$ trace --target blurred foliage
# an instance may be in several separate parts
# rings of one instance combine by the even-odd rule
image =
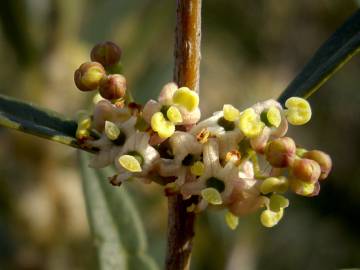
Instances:
[[[105,270],[122,269],[135,270],[139,269],[150,270],[154,270],[158,269],[152,258],[147,255],[147,243],[145,234],[140,216],[133,202],[127,192],[125,186],[121,189],[117,189],[110,185],[106,180],[108,175],[114,174],[114,170],[95,170],[88,167],[89,159],[87,153],[81,152],[79,155],[79,163],[82,173],[82,181],[88,216],[94,244],[97,250],[99,269]]]
[[[106,1],[84,0],[79,1],[63,0],[28,0],[18,1],[4,0],[0,10],[0,93],[30,101],[72,117],[78,109],[87,107],[92,97],[76,91],[73,81],[73,71],[83,62],[88,60],[88,51],[95,42],[112,39],[124,49],[123,63],[130,88],[141,102],[156,96],[163,84],[171,80],[173,61],[173,32],[175,20],[175,1],[159,0]],[[293,136],[301,143],[326,150],[333,158],[335,166],[319,197],[308,199],[293,197],[283,220],[276,228],[268,229],[260,227],[257,215],[243,218],[236,232],[230,232],[225,226],[221,213],[210,212],[201,214],[197,223],[193,262],[193,269],[332,269],[360,267],[360,242],[358,214],[360,210],[360,189],[359,150],[360,124],[359,59],[355,58],[318,92],[310,100],[314,112],[312,122],[300,131],[293,127]],[[356,10],[358,1],[327,0],[314,1],[308,0],[299,1],[251,0],[228,1],[204,0],[201,81],[201,106],[205,116],[221,108],[223,103],[231,103],[241,108],[263,99],[276,98],[317,49],[345,19]],[[93,247],[88,228],[78,169],[73,149],[9,130],[0,128],[0,269],[94,269],[96,265]],[[155,185],[140,185],[131,182],[127,187],[140,211],[148,234],[149,252],[161,266],[165,248],[166,204],[161,188]]]

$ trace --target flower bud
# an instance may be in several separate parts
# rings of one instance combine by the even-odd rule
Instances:
[[[110,100],[118,99],[124,97],[126,90],[126,81],[125,77],[119,74],[113,74],[102,78],[100,82],[99,92],[102,97],[107,99]]]
[[[300,159],[296,159],[293,163],[293,165],[291,169],[292,175],[296,178],[304,182],[310,183],[314,183],[317,182],[320,176],[321,172],[320,165],[315,161],[310,159],[302,158]]]
[[[101,63],[104,67],[108,67],[118,63],[121,57],[122,52],[120,48],[114,43],[109,41],[107,41],[96,45],[91,51],[91,55],[90,56],[92,61],[95,61]]]
[[[75,71],[74,76],[74,81],[78,89],[82,91],[91,91],[97,89],[101,80],[105,75],[106,74],[104,68],[100,63],[94,62],[87,62],[85,63],[84,63]]]
[[[322,180],[326,178],[330,172],[332,167],[332,161],[329,155],[321,151],[317,150],[313,150],[305,153],[303,156],[305,158],[316,161],[320,166],[321,170],[321,174],[320,175],[319,180]]]
[[[265,150],[265,156],[267,161],[274,167],[281,168],[290,166],[293,162],[295,157],[296,147],[295,143],[291,138],[287,137],[282,137],[269,142]]]

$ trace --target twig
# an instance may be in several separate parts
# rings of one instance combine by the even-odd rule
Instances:
[[[177,15],[175,37],[175,57],[174,80],[179,86],[186,86],[195,91],[199,92],[199,71],[200,65],[201,17],[201,0],[177,0]],[[191,204],[191,200],[184,201],[181,195],[173,195],[168,197],[168,222],[167,245],[167,249],[165,265],[165,269],[170,270],[182,270],[189,269],[192,249],[192,242],[194,235],[195,214],[187,212],[187,207]]]
[[[201,34],[201,0],[177,0],[177,14],[175,40],[175,49],[174,54],[175,58],[174,77],[174,81],[180,86],[186,86],[198,92],[199,90],[199,74],[201,54],[200,52]]]

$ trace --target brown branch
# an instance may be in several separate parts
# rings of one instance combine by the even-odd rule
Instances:
[[[199,88],[200,51],[201,31],[201,0],[177,0],[177,15],[175,37],[175,49],[174,54],[175,58],[174,81],[180,86],[186,86],[198,92]],[[184,201],[181,195],[173,195],[168,197],[168,221],[167,244],[167,249],[165,265],[165,269],[170,270],[182,270],[189,269],[192,249],[192,242],[194,235],[195,214],[187,212],[187,207],[193,202],[189,200]]]
[[[180,86],[186,86],[198,92],[199,88],[199,74],[201,54],[200,52],[201,34],[201,0],[177,0],[177,14],[175,40],[175,49],[174,54],[175,58],[174,77],[174,81]]]

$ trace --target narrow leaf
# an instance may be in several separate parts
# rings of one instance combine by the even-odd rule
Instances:
[[[122,247],[118,250],[120,258],[122,257],[121,250],[125,251],[127,269],[134,270],[138,269],[153,270],[158,269],[152,258],[147,255],[146,251],[147,247],[145,234],[140,217],[133,203],[124,186],[120,188],[111,186],[107,181],[107,177],[114,174],[109,170],[95,170],[88,167],[88,159],[86,153],[80,153],[81,166],[83,173],[83,181],[85,196],[88,206],[88,213],[89,219],[95,239],[99,239],[98,235],[107,235],[107,237],[101,237],[103,246],[111,246],[113,242],[113,235],[116,234],[116,240],[117,244],[113,248]],[[106,254],[103,249],[98,248],[99,259],[105,262],[111,260],[107,257],[114,255],[111,253]],[[104,269],[126,269],[124,268],[101,268]],[[103,219],[102,223],[93,219],[96,219]],[[102,218],[103,214],[107,217]],[[106,221],[106,225],[102,224]],[[93,186],[95,188],[89,189]]]
[[[297,96],[307,98],[314,93],[344,65],[356,54],[360,51],[360,10],[358,10],[321,46],[299,74],[297,76],[288,86],[278,99],[283,104],[285,103],[286,99],[292,96]]]
[[[83,182],[82,180],[86,204],[89,223],[92,231],[94,243],[96,247],[98,256],[99,268],[103,270],[123,269],[127,269],[126,256],[125,252],[119,240],[118,230],[109,210],[107,202],[98,177],[95,171],[88,168],[87,165],[87,159],[84,154],[80,154],[80,160]]]
[[[11,128],[38,136],[77,148],[81,148],[75,137],[77,127],[77,123],[72,120],[66,119],[62,116],[52,111],[40,108],[29,103],[23,102],[0,94],[0,126]],[[88,149],[82,149],[89,151]]]

